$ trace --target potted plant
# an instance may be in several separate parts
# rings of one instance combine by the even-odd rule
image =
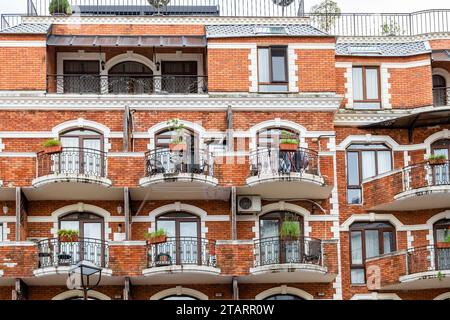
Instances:
[[[52,15],[71,15],[72,13],[72,9],[68,0],[53,0],[50,2],[49,9],[49,13]]]
[[[58,231],[58,237],[60,242],[77,242],[78,240],[78,235],[79,235],[78,231],[74,230],[67,230],[63,229]]]
[[[286,220],[288,221],[283,221],[281,226],[280,235],[283,240],[296,240],[299,238],[300,234],[300,226],[298,222],[299,221],[294,221]]]
[[[46,141],[43,144],[44,149],[41,152],[45,154],[51,154],[58,153],[62,151],[62,146],[60,141],[56,139],[50,139]]]
[[[181,123],[179,119],[170,119],[167,124],[170,126],[170,130],[175,132],[175,134],[169,144],[169,150],[172,151],[184,151],[187,149],[187,145],[184,139],[183,133],[184,129],[184,125]]]
[[[279,145],[279,150],[282,151],[296,151],[298,147],[299,142],[295,135],[295,134],[286,131],[282,131],[281,137]]]
[[[428,160],[429,164],[434,165],[445,164],[447,161],[447,157],[444,155],[430,155],[428,158]]]
[[[167,234],[165,230],[161,229],[151,233],[146,233],[145,238],[146,236],[147,242],[148,244],[152,244],[153,245],[157,244],[164,243],[167,241]]]

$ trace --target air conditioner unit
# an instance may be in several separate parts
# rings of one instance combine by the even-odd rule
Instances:
[[[257,213],[261,211],[261,197],[259,196],[239,196],[237,200],[238,213],[246,214],[251,213]]]

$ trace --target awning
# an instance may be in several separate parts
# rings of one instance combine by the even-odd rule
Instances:
[[[206,47],[206,37],[202,36],[80,36],[50,35],[47,41],[47,46],[63,46],[86,47],[164,47]]]
[[[450,62],[450,50],[438,50],[432,52],[432,61],[437,62]]]
[[[397,118],[367,125],[361,126],[362,129],[408,129],[409,139],[411,143],[413,132],[415,128],[427,127],[439,125],[443,125],[450,124],[450,108],[440,108],[430,111],[415,113],[410,115]]]

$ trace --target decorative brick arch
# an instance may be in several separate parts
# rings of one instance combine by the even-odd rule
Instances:
[[[71,290],[69,291],[63,292],[52,298],[52,300],[65,300],[73,298],[82,298],[83,296],[83,291],[81,290]],[[100,300],[111,300],[111,298],[104,294],[96,291],[89,291],[88,293],[88,297],[93,298]]]
[[[108,74],[109,70],[116,65],[123,62],[135,62],[140,63],[146,66],[152,70],[153,74],[157,74],[155,63],[148,58],[142,55],[134,53],[135,52],[129,51],[126,53],[117,55],[107,61],[105,65],[105,69],[103,72],[105,75]]]
[[[348,231],[351,225],[356,222],[367,222],[386,221],[390,223],[395,227],[396,231],[403,231],[404,224],[393,215],[391,214],[380,214],[371,213],[367,214],[354,214],[348,218],[345,222],[342,223],[339,230],[344,232]]]
[[[185,288],[181,286],[177,286],[177,287],[164,290],[157,293],[150,297],[150,300],[160,300],[167,297],[172,296],[179,296],[183,295],[190,296],[196,298],[200,300],[209,300],[208,296],[201,292],[193,289],[187,288]]]
[[[435,142],[442,139],[450,139],[450,130],[446,129],[443,130],[438,132],[437,132],[431,135],[425,139],[424,144],[425,142],[427,156],[431,155],[431,145]]]
[[[433,300],[450,300],[450,292],[446,292],[446,293],[441,294],[434,298]]]
[[[313,295],[312,295],[302,289],[291,287],[284,285],[281,286],[277,287],[266,290],[262,292],[255,296],[255,300],[263,300],[269,297],[274,295],[285,294],[293,295],[302,298],[306,300],[312,300],[314,299]]]
[[[205,128],[201,125],[197,123],[180,119],[178,119],[180,124],[181,124],[186,128],[192,131],[198,135],[199,143],[199,148],[202,149],[204,148],[203,140],[206,132]],[[150,142],[147,149],[151,150],[155,149],[155,142],[156,134],[161,131],[165,129],[169,129],[170,125],[167,124],[167,121],[163,121],[151,127],[148,131],[150,138]]]

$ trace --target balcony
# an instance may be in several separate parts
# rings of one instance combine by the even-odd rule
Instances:
[[[277,198],[297,198],[320,199],[326,199],[331,192],[332,187],[325,184],[325,178],[321,175],[319,165],[319,157],[317,152],[309,149],[299,148],[295,151],[284,151],[277,148],[265,148],[252,152],[249,157],[250,167],[250,175],[246,181],[247,186],[241,189],[239,194],[259,194],[264,197]]]
[[[254,263],[254,267],[250,269],[250,274],[245,281],[255,283],[262,282],[271,283],[299,282],[306,283],[310,282],[321,283],[331,282],[335,278],[335,274],[330,273],[324,262],[324,253],[322,241],[318,239],[303,237],[293,240],[288,240],[277,237],[258,239],[254,243],[254,252],[255,258]]]
[[[434,106],[439,107],[446,106],[450,106],[450,87],[442,87],[438,88],[433,88],[433,102]]]
[[[377,211],[402,211],[432,209],[446,208],[450,206],[450,198],[448,194],[450,191],[450,162],[447,160],[439,164],[432,164],[428,162],[414,165],[363,181],[363,190],[364,204],[372,210]],[[385,187],[390,185],[390,189]]]
[[[152,191],[149,198],[153,199],[164,200],[172,200],[175,192],[177,195],[177,199],[183,200],[192,199],[207,199],[228,198],[228,193],[217,185],[219,182],[216,176],[214,159],[211,153],[200,149],[182,150],[171,150],[166,148],[152,150],[147,152],[145,158],[145,177],[141,178],[139,182],[141,189],[136,191],[137,197],[140,192],[142,198],[149,187]]]
[[[386,255],[369,259],[366,264],[366,272],[369,278],[375,275],[379,276],[379,289],[384,290],[417,290],[443,288],[448,288],[450,285],[450,247],[433,246],[428,246],[415,248],[404,251],[399,251]]]
[[[216,264],[216,245],[215,241],[194,237],[168,237],[166,242],[157,244],[148,244],[148,268],[143,271],[143,275],[149,279],[152,284],[212,283],[216,283],[220,280],[216,277],[220,275],[220,270]]]
[[[81,74],[79,75],[47,75],[47,93],[68,94],[121,95],[161,95],[176,94],[181,95],[204,94],[208,93],[207,84],[207,76],[188,76],[166,75],[159,76],[149,75],[135,75],[131,74],[116,76],[118,75],[104,75]]]
[[[109,256],[109,247],[107,242],[102,240],[87,238],[78,238],[78,240],[73,242],[64,242],[57,238],[40,240],[37,245],[38,247],[38,269],[33,272],[35,276],[42,276],[57,275],[62,272],[68,272],[71,266],[75,265],[80,261],[85,260],[93,263],[97,266],[103,268],[108,268]],[[105,269],[105,274],[109,274],[109,271]]]

